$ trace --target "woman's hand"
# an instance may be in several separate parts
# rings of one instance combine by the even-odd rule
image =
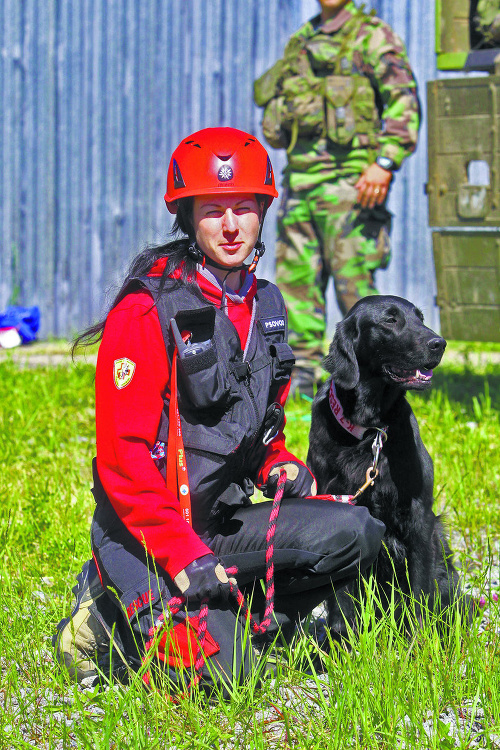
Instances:
[[[307,467],[299,463],[289,462],[276,464],[273,466],[269,473],[264,493],[265,497],[274,497],[278,481],[279,474],[281,469],[285,469],[287,476],[284,491],[284,497],[305,497],[317,495],[317,485],[314,477]]]
[[[231,583],[224,568],[217,557],[212,554],[208,554],[193,561],[177,574],[173,580],[176,585],[187,600],[217,599],[227,601],[231,593]]]

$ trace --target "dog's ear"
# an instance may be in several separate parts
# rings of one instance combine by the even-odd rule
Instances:
[[[330,346],[328,354],[323,361],[323,366],[333,377],[335,383],[346,390],[352,389],[358,384],[360,375],[358,363],[354,348],[354,344],[357,339],[358,332],[356,318],[353,316],[346,318],[337,324],[335,334]]]

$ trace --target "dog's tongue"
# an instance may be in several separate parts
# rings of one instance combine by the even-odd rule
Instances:
[[[424,369],[419,370],[417,369],[416,373],[416,377],[418,378],[423,377],[424,379],[428,379],[432,377],[433,371],[431,370],[422,370]]]

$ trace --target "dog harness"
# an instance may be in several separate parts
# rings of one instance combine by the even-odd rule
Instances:
[[[366,481],[357,491],[354,495],[332,495],[331,499],[335,501],[352,505],[356,504],[358,498],[369,486],[373,486],[374,482],[378,475],[378,464],[381,451],[387,439],[387,425],[382,428],[374,426],[367,427],[356,425],[345,417],[342,406],[337,396],[334,382],[332,379],[329,392],[329,402],[332,413],[339,424],[347,432],[359,440],[363,438],[366,432],[370,430],[375,430],[376,434],[372,444],[372,450],[373,460],[366,473]]]

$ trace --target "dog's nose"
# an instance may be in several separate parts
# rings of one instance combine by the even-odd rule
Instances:
[[[436,354],[440,352],[443,352],[446,346],[446,340],[441,337],[434,337],[428,341],[428,346],[432,352]]]

